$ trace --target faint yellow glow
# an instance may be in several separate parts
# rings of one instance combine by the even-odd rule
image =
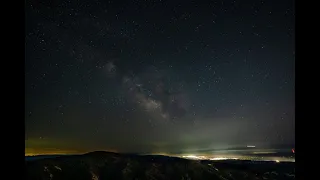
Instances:
[[[44,155],[68,155],[83,154],[95,151],[98,151],[96,150],[75,150],[65,149],[47,148],[25,148],[25,156],[29,156]],[[117,151],[113,149],[104,149],[102,150],[98,150],[101,151],[112,152],[117,153]]]
[[[186,158],[197,159],[200,158],[194,155],[186,155],[188,156],[183,156],[181,157]]]
[[[209,160],[232,160],[230,159],[235,160],[239,159],[238,158],[234,158],[220,157],[215,157],[217,158],[212,158]]]
[[[156,155],[169,156],[177,156],[179,155],[170,154],[163,152],[156,152],[152,153],[144,154],[145,155]]]
[[[66,140],[62,141],[57,139],[43,138],[31,138],[25,141],[25,156],[46,155],[59,155],[78,154],[82,154],[94,151],[98,151],[117,152],[117,150],[113,149],[98,148],[98,147],[94,149],[85,149],[77,147],[75,143],[69,140],[69,141]]]
[[[253,152],[253,154],[270,154],[275,153],[277,152]]]
[[[278,163],[281,161],[278,160],[274,160]]]
[[[49,155],[66,154],[80,154],[81,152],[74,150],[64,150],[49,148],[25,148],[25,156],[29,156],[44,155]]]

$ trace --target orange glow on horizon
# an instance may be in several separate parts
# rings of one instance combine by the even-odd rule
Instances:
[[[25,148],[25,156],[29,156],[46,155],[68,155],[83,154],[95,151],[101,151],[112,152],[117,153],[118,151],[112,149],[96,150],[74,150],[60,149],[56,149],[50,148],[52,149],[47,148],[43,149]]]
[[[60,155],[73,154],[80,154],[81,152],[73,150],[68,150],[52,149],[39,149],[29,148],[25,148],[25,156],[29,156],[44,155],[55,155],[62,154]]]

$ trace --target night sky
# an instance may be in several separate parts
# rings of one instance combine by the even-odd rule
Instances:
[[[26,154],[55,153],[71,153],[104,150],[123,152],[182,152],[195,149],[222,148],[251,145],[269,147],[277,145],[294,144],[295,109],[295,23],[294,0],[245,0],[200,1],[180,0],[134,0],[125,2],[117,1],[79,0],[71,1],[43,1],[31,0],[26,2],[25,41],[25,130]]]

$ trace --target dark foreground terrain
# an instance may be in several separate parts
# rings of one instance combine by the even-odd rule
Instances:
[[[102,180],[106,179],[111,180],[159,180],[193,180],[197,179],[202,180],[208,179],[213,180],[243,180],[260,179],[264,180],[273,179],[295,179],[295,172],[294,163],[259,162],[247,161],[201,161],[189,160],[178,158],[162,156],[148,156],[128,155],[104,152],[93,152],[82,155],[66,156],[38,159],[30,160],[26,161],[26,173],[27,179],[34,180],[46,179],[57,180]]]

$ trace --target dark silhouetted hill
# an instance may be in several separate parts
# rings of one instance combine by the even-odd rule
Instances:
[[[247,161],[200,161],[181,159],[181,158],[153,155],[142,156],[131,154],[120,154],[108,152],[98,151],[80,155],[65,156],[36,159],[30,161],[26,161],[26,175],[29,180],[87,180],[175,180],[204,180],[208,179],[213,180],[260,180],[277,179],[281,180],[290,179],[295,179],[295,173],[294,163],[257,162]]]

